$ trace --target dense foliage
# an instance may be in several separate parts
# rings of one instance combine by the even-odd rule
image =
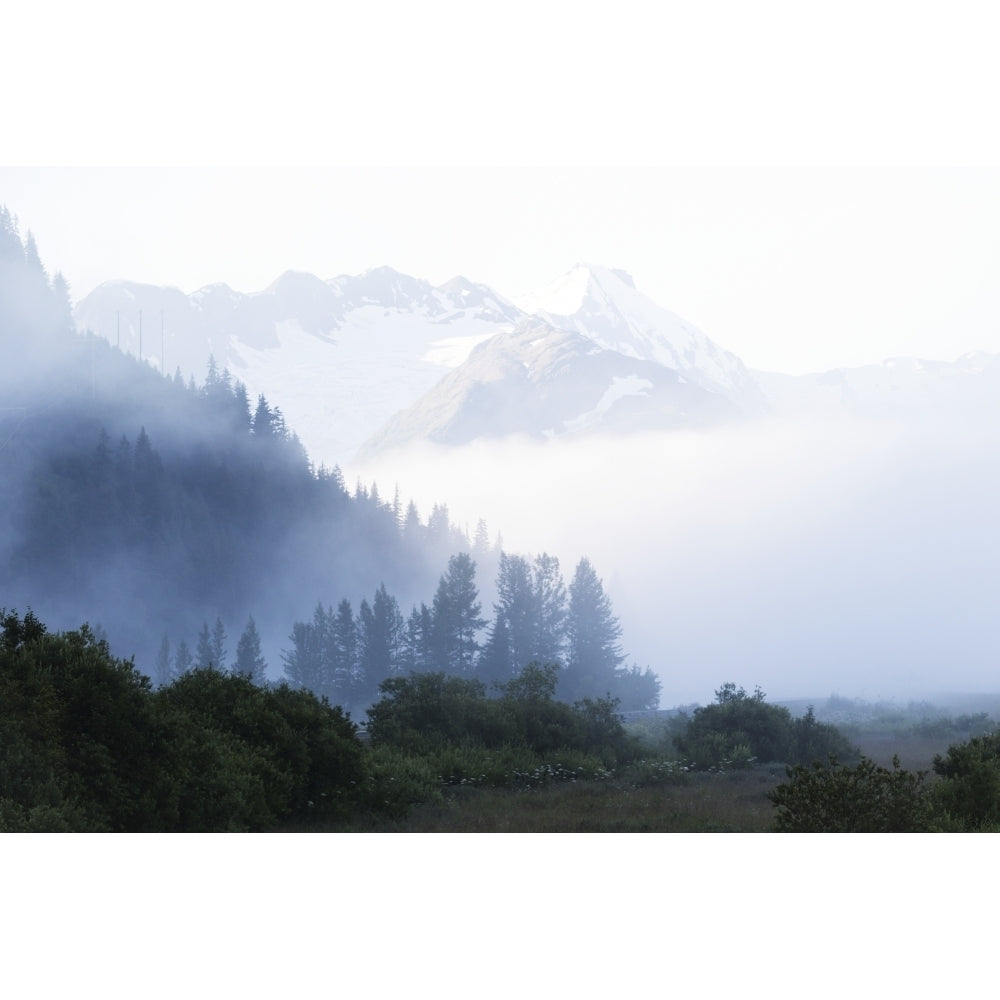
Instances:
[[[832,754],[827,766],[816,761],[810,769],[800,764],[787,770],[788,781],[768,793],[776,809],[776,830],[788,832],[952,832],[1000,830],[1000,730],[950,746],[945,755],[936,755],[932,765],[938,780],[926,782],[927,772],[904,770],[894,756],[892,771],[863,757],[855,767],[840,765]]]
[[[673,738],[680,754],[696,768],[705,769],[771,761],[793,764],[824,760],[830,753],[846,757],[857,757],[855,750],[834,726],[818,722],[811,707],[802,718],[793,718],[787,708],[766,703],[764,694],[758,687],[752,695],[730,682],[716,691],[716,703],[696,709],[683,732]]]
[[[933,771],[944,780],[937,783],[934,788],[939,809],[964,829],[1000,829],[1000,729],[950,747],[944,756],[937,755],[933,762]]]
[[[51,634],[33,614],[2,611],[0,621],[0,830],[183,831],[262,830],[296,818],[339,815],[356,805],[363,773],[362,748],[354,726],[343,712],[311,694],[281,686],[272,690],[257,687],[247,677],[200,669],[157,691],[130,661],[117,660],[86,626],[75,632]]]
[[[397,600],[381,583],[371,602],[364,598],[356,616],[349,599],[343,597],[336,609],[318,604],[310,622],[295,622],[290,638],[293,647],[284,654],[285,673],[292,684],[306,687],[352,709],[367,706],[376,699],[380,683],[412,673],[439,672],[454,679],[474,680],[486,690],[500,690],[537,658],[529,655],[531,650],[546,649],[568,661],[558,674],[558,695],[564,702],[594,696],[615,699],[626,710],[657,707],[661,683],[652,671],[621,667],[622,654],[604,640],[621,632],[601,583],[587,560],[582,559],[573,582],[586,575],[594,600],[566,601],[557,558],[544,555],[535,560],[544,570],[532,584],[527,560],[500,552],[499,592],[505,594],[505,566],[522,565],[526,584],[518,598],[519,614],[513,617],[502,595],[488,643],[482,648],[477,638],[484,623],[476,580],[476,563],[467,552],[451,556],[430,608],[424,602],[404,620]]]
[[[374,745],[386,744],[416,754],[425,754],[449,746],[468,746],[492,749],[519,745],[542,755],[561,750],[579,751],[600,756],[609,766],[635,755],[636,747],[626,734],[614,702],[606,699],[584,700],[571,706],[555,699],[559,666],[552,664],[531,663],[503,687],[499,698],[489,698],[481,681],[450,677],[442,673],[420,674],[386,680],[381,686],[382,699],[368,710],[368,730]]]
[[[799,763],[788,771],[789,781],[770,791],[769,797],[776,808],[775,827],[780,832],[918,832],[928,829],[931,812],[923,772],[913,773],[900,768],[898,758],[894,758],[892,770],[886,769],[863,757],[855,767],[839,765],[835,756],[831,756],[827,765],[816,761],[809,768]]]

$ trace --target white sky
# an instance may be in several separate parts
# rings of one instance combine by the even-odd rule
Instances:
[[[626,269],[642,290],[755,367],[794,372],[873,362],[901,353],[950,360],[971,349],[1000,351],[1000,170],[990,97],[1000,91],[985,4],[949,4],[947,19],[915,5],[844,2],[822,16],[793,3],[670,5],[652,19],[642,4],[514,3],[478,19],[459,3],[369,3],[316,16],[316,6],[292,0],[276,10],[181,2],[157,20],[110,0],[82,9],[68,5],[15,13],[0,83],[19,98],[4,109],[3,162],[24,165],[0,168],[0,200],[34,233],[49,271],[62,270],[78,298],[106,279],[123,278],[178,286],[186,292],[218,280],[246,292],[263,289],[286,268],[307,270],[326,278],[383,264],[438,283],[459,272],[512,298],[537,289],[583,260]]]
[[[77,297],[113,277],[176,286],[188,292],[216,280],[246,292],[261,290],[289,267],[328,277],[386,264],[439,284],[459,272],[513,298],[550,282],[581,260],[626,268],[649,297],[690,321],[752,366],[792,372],[871,362],[902,353],[948,360],[972,349],[1000,350],[1000,171],[993,169],[870,168],[516,167],[336,167],[320,168],[6,168],[0,171],[0,199],[33,231],[49,270],[62,270]]]

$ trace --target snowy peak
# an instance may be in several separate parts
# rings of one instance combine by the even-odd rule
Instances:
[[[300,271],[286,271],[262,291],[244,295],[221,283],[206,286],[188,296],[179,290],[119,282],[105,283],[80,301],[74,311],[76,323],[169,372],[179,368],[183,376],[203,379],[209,355],[246,385],[252,399],[260,392],[281,409],[315,460],[331,465],[348,461],[360,444],[397,411],[428,392],[447,371],[463,363],[474,346],[509,328],[523,315],[516,307],[486,286],[456,277],[439,288],[386,266],[352,276],[344,275],[328,280]]]
[[[593,432],[612,433],[709,425],[739,416],[739,410],[726,396],[701,388],[667,367],[600,347],[592,339],[576,331],[555,327],[539,316],[529,316],[508,332],[499,333],[473,349],[466,362],[446,375],[432,390],[409,408],[396,414],[361,450],[361,459],[422,440],[457,446],[476,439],[520,435],[539,440]]]
[[[520,302],[521,308],[541,317],[554,326],[575,331],[588,337],[601,347],[638,360],[648,361],[673,369],[705,389],[724,393],[749,410],[759,410],[763,404],[761,393],[741,360],[718,346],[696,328],[652,301],[637,289],[631,276],[624,271],[591,264],[579,264],[555,282]]]
[[[366,306],[406,310],[430,305],[433,300],[433,289],[428,281],[403,274],[386,265],[367,270],[358,276],[338,276],[327,283],[335,292],[347,309],[357,309]]]

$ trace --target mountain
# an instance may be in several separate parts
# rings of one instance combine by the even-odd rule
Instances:
[[[744,363],[691,326],[638,292],[626,272],[580,264],[557,282],[519,303],[530,315],[513,329],[477,346],[462,363],[416,403],[397,414],[363,445],[359,458],[421,439],[447,444],[461,444],[477,438],[519,434],[538,437],[704,426],[767,410],[765,397]]]
[[[177,289],[117,281],[101,285],[79,302],[73,314],[79,329],[91,331],[154,366],[202,380],[210,356],[246,386],[252,399],[262,394],[279,406],[315,460],[330,465],[346,462],[369,435],[397,411],[429,390],[447,371],[464,360],[475,344],[512,328],[522,314],[518,308],[487,287],[457,276],[439,287],[382,266],[355,276],[341,276],[325,281],[311,274],[288,271],[262,292],[244,295],[223,284],[208,285],[189,296]]]
[[[774,413],[795,416],[847,413],[868,416],[891,415],[912,417],[940,415],[945,410],[956,415],[963,413],[970,415],[991,413],[1000,394],[1000,356],[975,351],[950,362],[910,358],[892,358],[876,364],[797,376],[755,371],[754,375]]]
[[[632,277],[625,271],[593,265],[579,264],[554,283],[518,302],[524,311],[537,316],[559,329],[576,331],[603,348],[634,359],[646,361],[674,370],[686,379],[709,391],[721,393],[746,411],[758,411],[764,408],[764,401],[752,375],[740,359],[717,345],[701,332],[636,289]]]
[[[493,438],[515,435],[543,438],[596,432],[633,431],[707,425],[740,416],[740,409],[725,395],[705,389],[664,365],[605,349],[580,333],[558,329],[538,317],[529,317],[508,333],[501,333],[474,348],[467,361],[447,375],[417,403],[397,414],[361,448],[359,459],[420,440],[456,446],[480,437]]]

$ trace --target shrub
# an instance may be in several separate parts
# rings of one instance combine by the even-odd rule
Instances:
[[[674,737],[675,745],[682,756],[698,769],[714,769],[720,767],[747,766],[754,761],[767,762],[804,763],[824,759],[830,754],[853,757],[857,753],[835,727],[817,722],[811,705],[803,718],[794,720],[787,708],[766,704],[764,694],[758,686],[752,695],[732,683],[725,683],[716,692],[716,704],[696,709],[682,733]]]
[[[174,789],[172,818],[179,829],[213,829],[224,828],[263,829],[297,816],[338,814],[348,809],[363,771],[362,749],[354,726],[342,710],[306,690],[294,690],[283,684],[271,690],[256,686],[248,677],[206,669],[191,671],[154,694],[163,719],[170,732],[168,765]],[[227,801],[224,809],[213,802],[220,796]]]
[[[933,762],[933,770],[945,780],[937,783],[934,789],[936,803],[943,814],[961,823],[964,829],[979,829],[993,827],[1000,823],[1000,730],[990,734],[972,738],[968,742],[950,746],[944,756],[936,755]]]
[[[414,753],[433,755],[448,746],[477,746],[494,749],[510,745],[522,745],[543,756],[562,750],[573,750],[600,756],[606,767],[635,754],[636,743],[625,732],[614,701],[603,699],[586,699],[572,706],[554,699],[558,665],[533,663],[501,688],[499,698],[487,698],[484,686],[479,681],[446,676],[442,673],[418,674],[388,679],[379,686],[383,698],[368,710],[368,729],[374,745],[392,745]]]
[[[864,757],[853,767],[838,764],[836,757],[831,755],[828,766],[815,761],[810,768],[800,764],[785,770],[789,781],[769,791],[767,795],[777,809],[775,828],[780,832],[915,832],[930,829],[932,821],[931,803],[923,784],[925,772],[913,773],[900,768],[898,757],[894,758],[891,772]]]

